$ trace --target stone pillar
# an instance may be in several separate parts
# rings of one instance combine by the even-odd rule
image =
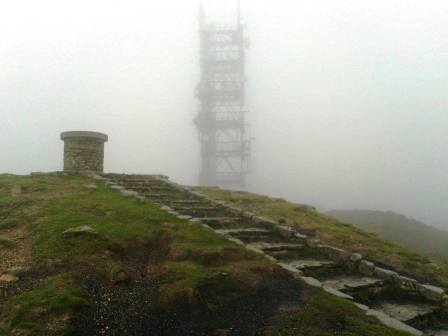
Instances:
[[[104,160],[104,143],[108,141],[108,136],[105,134],[95,132],[77,131],[67,132],[61,133],[61,138],[64,142],[64,171],[69,172],[103,172],[104,166],[103,164]]]

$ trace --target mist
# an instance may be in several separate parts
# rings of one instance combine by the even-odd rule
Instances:
[[[248,190],[313,205],[321,209],[367,209],[392,210],[443,228],[447,229],[448,181],[446,177],[448,162],[445,146],[448,141],[448,101],[446,91],[448,87],[448,5],[446,1],[388,0],[366,0],[262,1],[242,0],[243,18],[251,44],[247,57],[248,97],[250,133],[253,138],[251,169]],[[0,13],[0,172],[24,174],[34,171],[62,170],[63,143],[59,139],[60,132],[71,130],[91,130],[107,133],[110,139],[106,146],[105,165],[108,172],[161,173],[180,183],[197,184],[200,163],[198,138],[193,119],[199,109],[194,90],[199,81],[198,1],[191,0],[139,1],[19,1],[3,3]],[[230,20],[234,17],[236,1],[203,1],[210,19]]]

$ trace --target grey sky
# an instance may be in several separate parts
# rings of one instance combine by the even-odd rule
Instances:
[[[251,42],[248,58],[248,76],[251,134],[254,138],[251,190],[316,205],[321,208],[362,208],[392,210],[447,228],[448,181],[446,177],[448,158],[447,144],[448,106],[448,2],[432,0],[339,0],[241,0]],[[60,131],[80,129],[102,131],[111,136],[106,151],[106,170],[119,172],[164,173],[181,182],[195,184],[199,165],[197,136],[192,121],[198,107],[193,94],[199,74],[196,0],[128,1],[19,1],[4,1],[0,11],[0,172],[22,173],[62,169],[62,143],[58,138]],[[210,17],[230,17],[236,2],[204,0]]]

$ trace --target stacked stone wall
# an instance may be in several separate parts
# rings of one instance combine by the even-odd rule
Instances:
[[[62,134],[61,137],[65,144],[64,147],[64,171],[71,172],[103,172],[104,168],[104,142],[107,141],[107,136],[95,133],[85,132],[68,132]]]

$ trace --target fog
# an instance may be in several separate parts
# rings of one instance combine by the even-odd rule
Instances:
[[[447,131],[448,121],[448,3],[443,0],[279,0],[242,0],[242,10],[251,44],[247,57],[248,96],[250,132],[254,139],[249,190],[314,205],[320,209],[368,209],[391,210],[448,229]],[[199,171],[199,144],[193,120],[199,107],[193,92],[199,80],[198,4],[196,0],[58,1],[18,1],[2,1],[0,16],[0,172],[23,174],[33,171],[61,171],[63,145],[58,133],[69,130],[91,130],[107,133],[111,139],[106,145],[105,169],[112,172],[162,173],[181,183],[196,184]],[[205,0],[206,13],[212,19],[233,19],[236,2]]]

